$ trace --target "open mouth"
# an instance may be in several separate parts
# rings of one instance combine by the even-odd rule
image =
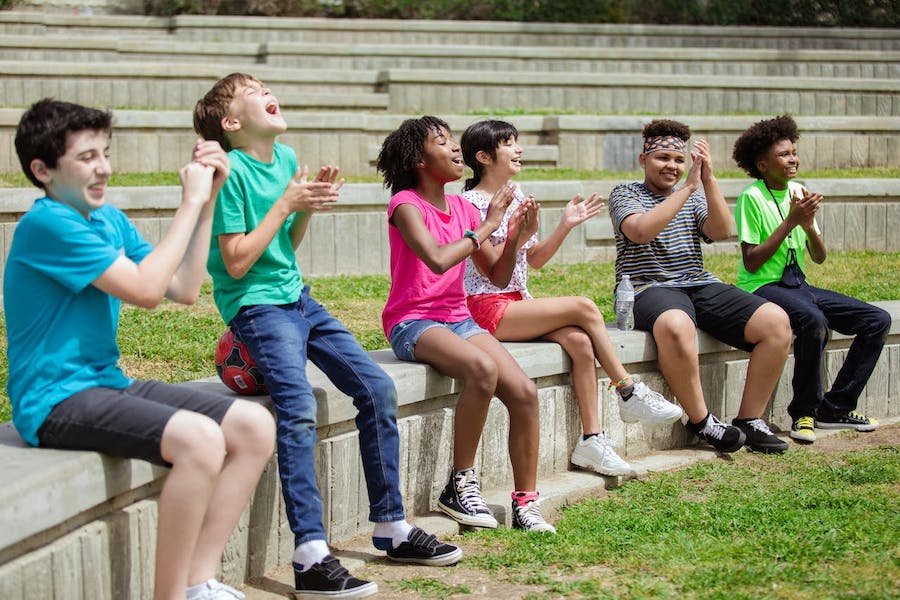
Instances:
[[[460,165],[460,167],[463,163],[463,161],[461,157],[455,157],[451,159],[451,162],[456,165]]]
[[[265,109],[268,114],[272,115],[276,115],[279,113],[279,109],[278,104],[276,100],[273,100],[266,104]]]

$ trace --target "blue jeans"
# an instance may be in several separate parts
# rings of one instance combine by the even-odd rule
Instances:
[[[882,309],[843,294],[811,286],[804,281],[799,288],[787,288],[776,282],[757,289],[756,294],[778,305],[788,314],[795,337],[793,349],[794,354],[793,398],[787,410],[793,419],[820,414],[842,413],[856,409],[858,398],[872,373],[883,348],[891,323],[890,315]],[[830,391],[823,395],[823,360],[830,329],[846,335],[856,335],[850,347],[845,361],[838,373]]]
[[[359,443],[370,506],[369,521],[388,522],[403,519],[404,514],[399,484],[399,438],[396,420],[397,396],[393,381],[367,354],[348,330],[321,305],[310,297],[307,285],[296,302],[284,305],[255,305],[242,308],[230,324],[233,331],[247,346],[263,376],[274,403],[277,425],[277,450],[279,470],[288,520],[297,545],[312,540],[325,540],[321,495],[317,485],[314,463],[314,448],[317,439],[316,426],[317,402],[306,374],[307,360],[319,367],[340,391],[351,397],[357,410],[356,425],[359,431]]]

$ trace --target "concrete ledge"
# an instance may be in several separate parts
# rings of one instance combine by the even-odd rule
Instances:
[[[0,533],[0,597],[12,599],[72,597],[72,589],[86,591],[75,597],[108,598],[144,598],[152,579],[156,499],[160,481],[166,470],[138,461],[106,458],[92,452],[69,452],[26,448],[9,424],[0,425],[0,473],[8,484],[0,488],[0,512],[6,525]],[[402,488],[409,517],[429,515],[449,469],[453,408],[459,383],[442,377],[425,365],[399,362],[384,349],[372,354],[396,382],[399,398]],[[313,366],[309,372],[319,400],[319,440],[316,467],[322,489],[329,538],[338,544],[370,531],[351,400],[342,394]],[[583,484],[587,476],[568,474],[568,457],[581,429],[568,380],[568,358],[554,343],[508,344],[508,349],[538,385],[542,426],[538,477]],[[284,521],[274,461],[265,472],[252,502],[231,539],[220,570],[224,580],[236,585],[287,563],[294,543]],[[692,441],[683,426],[646,427],[621,423],[614,394],[602,387],[598,400],[602,423],[619,451],[643,468],[654,468],[656,454],[668,450],[676,451]],[[727,420],[736,414],[745,373],[747,355],[700,334],[702,384],[711,410]],[[900,301],[876,303],[890,311],[894,319],[888,343],[859,403],[860,410],[877,417],[893,418],[900,415]],[[499,400],[492,403],[477,461],[486,491],[508,488],[511,475],[505,450],[508,421]],[[648,334],[610,330],[611,337],[629,371],[668,395],[664,381],[655,369],[655,347]],[[782,430],[790,425],[785,410],[789,397],[792,362],[789,358],[766,417]],[[827,379],[832,380],[851,340],[837,333],[830,342],[826,359]],[[217,378],[189,383],[224,390]],[[40,581],[40,594],[36,596],[35,581]]]

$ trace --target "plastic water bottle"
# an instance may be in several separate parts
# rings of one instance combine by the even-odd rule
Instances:
[[[629,275],[623,275],[617,288],[614,302],[617,328],[624,331],[633,330],[634,326],[633,305],[634,307],[634,290]]]

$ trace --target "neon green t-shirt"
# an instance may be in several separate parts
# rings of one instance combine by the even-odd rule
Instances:
[[[763,181],[759,180],[744,189],[738,197],[735,212],[735,219],[739,241],[755,245],[763,243],[783,221],[790,209],[790,194],[802,195],[803,185],[790,181],[786,190],[769,190]],[[764,285],[780,280],[788,260],[789,248],[794,248],[800,269],[805,272],[805,251],[807,236],[802,227],[796,226],[768,261],[763,264],[756,273],[750,273],[740,261],[737,283],[738,287],[749,292],[753,292]]]
[[[297,160],[293,148],[277,143],[274,147],[274,157],[271,163],[263,163],[236,148],[228,153],[231,171],[218,196],[214,213],[210,254],[206,265],[213,281],[215,303],[224,321],[229,324],[241,307],[264,304],[285,304],[298,300],[302,286],[302,279],[290,235],[290,228],[297,214],[289,217],[259,258],[241,279],[232,278],[225,268],[217,237],[222,234],[251,232],[259,225],[275,202],[280,198],[297,169]]]

